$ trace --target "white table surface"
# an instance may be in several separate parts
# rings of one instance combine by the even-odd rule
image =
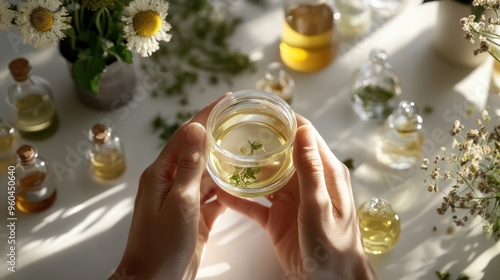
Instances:
[[[389,200],[403,221],[400,242],[390,253],[369,257],[380,279],[437,279],[434,271],[449,271],[455,277],[463,271],[473,279],[497,279],[500,272],[500,245],[483,237],[478,220],[450,235],[445,232],[452,221],[450,216],[438,216],[435,210],[441,202],[441,195],[428,193],[421,180],[426,176],[418,168],[409,172],[395,172],[382,167],[375,160],[373,148],[382,127],[379,123],[362,121],[354,114],[349,103],[348,85],[353,71],[366,60],[370,50],[375,47],[384,48],[402,83],[402,97],[416,102],[420,107],[431,106],[434,113],[423,115],[426,133],[425,156],[432,157],[440,146],[449,144],[448,132],[452,119],[459,118],[467,122],[465,114],[469,100],[481,107],[486,104],[499,109],[498,98],[486,94],[489,82],[490,60],[473,70],[446,63],[437,53],[432,44],[437,2],[419,5],[419,1],[409,1],[402,13],[386,24],[379,24],[377,31],[364,39],[341,43],[336,61],[324,70],[313,74],[290,72],[296,81],[294,109],[311,120],[340,159],[353,158],[355,168],[351,173],[355,200],[358,205],[374,196]],[[23,141],[38,147],[40,155],[53,164],[58,163],[67,167],[58,185],[58,196],[54,205],[43,213],[28,215],[17,212],[17,265],[15,274],[7,271],[6,261],[7,247],[6,212],[7,204],[5,187],[1,187],[0,200],[0,278],[8,280],[19,279],[106,279],[119,261],[125,245],[139,176],[144,168],[158,155],[162,142],[151,130],[150,121],[159,113],[174,116],[177,105],[176,99],[141,97],[116,112],[97,112],[82,106],[77,100],[66,64],[55,48],[38,51],[20,44],[17,32],[0,32],[0,91],[3,97],[10,79],[6,64],[15,57],[24,56],[31,61],[33,74],[45,77],[52,85],[61,123],[56,134],[46,141]],[[229,209],[214,226],[197,279],[246,280],[267,280],[282,279],[282,273],[266,234],[254,223]],[[277,47],[283,18],[280,1],[272,1],[268,9],[234,5],[235,13],[245,14],[245,21],[233,39],[234,46],[250,53],[256,60],[257,72],[244,74],[234,78],[232,87],[222,84],[211,86],[201,93],[198,86],[191,89],[191,107],[198,109],[226,91],[252,88],[269,62],[279,60]],[[128,166],[125,174],[117,180],[104,183],[96,181],[89,175],[88,164],[78,152],[85,137],[82,132],[103,119],[111,121],[114,128],[124,141]],[[0,116],[6,113],[2,99]],[[1,176],[1,186],[6,186],[6,178]]]

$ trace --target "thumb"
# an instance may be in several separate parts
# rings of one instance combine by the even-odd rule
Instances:
[[[331,207],[330,199],[326,185],[324,172],[324,168],[316,140],[316,131],[311,125],[302,125],[297,131],[294,146],[293,154],[294,164],[298,176],[300,195],[300,204],[302,209],[307,209],[306,212],[316,217],[321,217],[325,210],[328,211]]]
[[[201,124],[197,123],[191,123],[186,128],[184,132],[183,142],[180,146],[179,155],[177,161],[177,168],[171,191],[167,197],[180,203],[189,208],[194,210],[199,211],[200,198],[200,187],[202,176],[205,166],[205,130]]]

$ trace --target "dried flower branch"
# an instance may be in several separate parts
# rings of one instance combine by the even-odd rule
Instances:
[[[430,171],[429,178],[423,179],[429,192],[440,192],[444,193],[442,205],[436,211],[443,216],[449,209],[453,214],[453,222],[458,226],[464,226],[470,218],[479,217],[483,219],[483,229],[489,237],[493,236],[497,242],[500,238],[500,168],[499,164],[500,154],[500,125],[498,121],[491,130],[487,130],[492,120],[487,110],[483,110],[482,117],[477,120],[478,129],[470,129],[463,133],[465,127],[456,119],[449,133],[453,136],[452,153],[448,154],[445,147],[441,147],[442,155],[437,155],[432,162],[427,158],[422,161],[421,169]],[[452,186],[450,190],[444,191],[438,187],[449,182]],[[461,218],[456,215],[456,209],[464,209],[468,210]]]

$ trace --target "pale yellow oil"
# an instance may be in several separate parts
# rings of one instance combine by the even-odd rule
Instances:
[[[110,150],[108,151],[94,153],[91,157],[91,167],[94,174],[98,177],[104,179],[112,179],[117,177],[121,175],[125,171],[126,167],[126,162],[123,154],[115,150]]]
[[[493,64],[493,68],[491,76],[490,87],[490,93],[498,95],[500,95],[500,62],[499,62],[496,60],[494,60]],[[499,54],[500,56],[500,53],[498,53]]]
[[[19,210],[25,213],[36,213],[47,209],[53,204],[56,198],[56,193],[55,186],[47,186],[45,180],[48,174],[41,172],[34,172],[18,180],[18,185],[16,191],[16,205]]]
[[[273,116],[253,115],[245,112],[244,114],[236,115],[226,121],[215,130],[214,137],[218,145],[230,152],[240,156],[242,147],[248,150],[249,145],[248,141],[252,142],[257,141],[262,144],[262,148],[254,151],[254,155],[258,155],[271,152],[282,147],[290,136],[290,131]],[[234,187],[240,188],[257,189],[266,187],[279,181],[293,168],[292,155],[292,149],[290,148],[275,154],[274,154],[270,160],[261,165],[249,163],[248,165],[242,167],[259,168],[259,172],[255,174],[256,180],[250,180],[246,186],[239,185]],[[215,153],[209,157],[218,177],[227,183],[233,185],[230,179],[231,175],[235,172],[235,166],[224,159],[219,159]]]
[[[366,252],[373,254],[381,254],[390,251],[398,242],[400,235],[400,223],[399,216],[391,212],[386,215],[373,215],[369,212],[361,208],[358,211],[359,226]]]
[[[14,166],[15,164],[15,156],[16,158],[14,146],[16,142],[16,138],[14,134],[7,134],[5,135],[0,135],[0,175],[4,175],[7,174],[8,168],[10,166]]]
[[[57,130],[58,124],[58,120],[55,106],[52,100],[47,95],[37,94],[30,94],[16,102],[17,111],[16,126],[20,134],[24,137],[31,139],[43,139],[53,134]]]
[[[418,131],[416,132],[392,132],[391,137],[384,138],[376,151],[377,159],[383,164],[390,167],[400,169],[406,169],[415,166],[420,161],[424,140],[424,136],[422,132]]]
[[[312,72],[317,71],[329,65],[336,55],[337,47],[334,41],[334,22],[332,9],[326,4],[320,5],[300,5],[294,8],[286,15],[285,22],[280,45],[280,55],[283,63],[292,69],[303,72]]]

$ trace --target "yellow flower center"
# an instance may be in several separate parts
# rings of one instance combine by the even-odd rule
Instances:
[[[136,32],[141,36],[146,37],[150,37],[156,34],[160,29],[162,25],[162,20],[157,12],[149,10],[147,11],[142,11],[137,13],[133,18],[133,26]]]
[[[45,32],[51,30],[53,25],[53,17],[51,12],[45,8],[43,7],[38,7],[34,9],[30,15],[30,22],[32,27],[36,30],[41,32]]]

